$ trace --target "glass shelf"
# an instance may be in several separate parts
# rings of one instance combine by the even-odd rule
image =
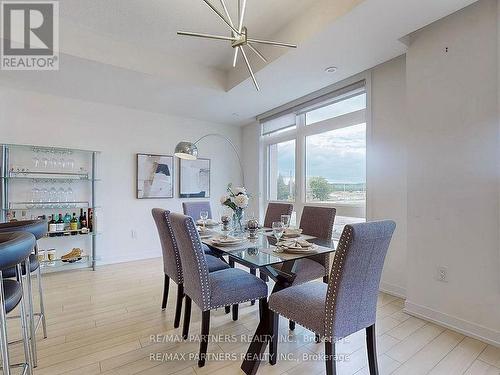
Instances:
[[[101,207],[95,206],[90,206],[89,202],[83,201],[73,201],[71,202],[13,202],[9,202],[9,208],[0,209],[3,211],[20,210],[26,211],[35,210],[67,209],[89,209],[87,208],[96,209]]]
[[[47,234],[43,237],[53,239],[58,238],[78,238],[82,236],[95,236],[101,234],[100,232],[90,232],[84,233],[79,230],[77,231],[78,233],[74,235],[70,234],[74,231],[65,231],[47,232]],[[56,234],[55,236],[50,236],[50,234]],[[57,234],[63,234],[62,236],[57,236]]]
[[[74,262],[64,262],[59,258],[52,261],[46,260],[41,261],[42,268],[41,269],[43,273],[47,273],[59,271],[76,269],[83,268],[89,268],[90,255],[82,255],[81,259]]]
[[[78,180],[93,181],[99,181],[99,179],[93,178],[87,173],[58,172],[44,171],[10,171],[8,176],[1,177],[4,179],[20,179],[41,180],[45,181],[50,180],[55,180],[59,181],[63,180],[70,181]]]

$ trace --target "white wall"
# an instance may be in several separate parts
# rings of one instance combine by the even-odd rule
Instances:
[[[205,134],[215,132],[227,135],[240,147],[241,130],[236,127],[218,125],[195,120],[133,110],[122,107],[106,105],[29,92],[2,88],[0,83],[0,126],[1,142],[78,148],[102,151],[102,182],[99,190],[103,211],[103,232],[98,241],[98,255],[101,263],[117,262],[157,256],[161,255],[159,240],[150,211],[154,207],[162,207],[177,211],[182,211],[180,199],[140,200],[135,199],[135,153],[152,153],[172,155],[176,143],[181,140],[194,140]],[[228,182],[240,183],[240,172],[236,157],[228,144],[217,138],[209,138],[199,144],[200,156],[212,159],[211,194],[212,207],[215,211],[219,206],[219,197],[224,193]],[[132,240],[131,229],[137,231],[137,238]],[[175,183],[175,196],[178,196],[178,178]],[[178,164],[176,160],[176,178],[178,175]]]
[[[497,29],[497,0],[481,0],[467,8],[429,26],[412,36],[407,58],[407,91],[409,127],[408,158],[408,260],[407,311],[443,322],[500,344],[499,199],[498,167],[499,161]],[[448,268],[448,283],[437,282],[437,269],[440,265]]]
[[[263,169],[263,159],[262,150],[259,143],[260,141],[260,127],[258,123],[253,123],[242,128],[242,157],[245,173],[245,183],[247,190],[251,195],[251,197],[247,211],[248,215],[252,215],[259,217],[262,213],[261,205],[264,194],[264,190],[261,175],[259,171]]]
[[[405,56],[401,56],[374,68],[371,72],[371,120],[367,142],[367,220],[393,219],[397,225],[385,262],[381,283],[381,289],[399,296],[406,296],[407,217],[406,150],[407,134],[406,107]]]

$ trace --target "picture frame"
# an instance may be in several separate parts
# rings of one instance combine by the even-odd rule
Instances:
[[[199,158],[195,160],[190,160],[180,159],[179,164],[179,198],[210,198],[211,163],[210,159]]]
[[[137,199],[167,199],[174,198],[174,157],[170,155],[149,154],[139,153],[136,156],[136,195]]]

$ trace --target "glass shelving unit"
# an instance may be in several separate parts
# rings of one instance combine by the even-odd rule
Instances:
[[[99,178],[99,151],[26,145],[1,144],[0,183],[0,222],[15,220],[44,219],[48,221],[51,215],[62,215],[75,213],[77,217],[83,212],[92,217],[92,231],[81,230],[52,232],[38,241],[40,250],[56,250],[52,260],[45,259],[41,261],[43,272],[52,272],[82,268],[95,268],[97,243],[97,237],[102,232],[101,227],[102,208],[97,204],[97,194]],[[74,262],[65,262],[60,259],[74,248],[79,248],[83,250],[82,258]]]

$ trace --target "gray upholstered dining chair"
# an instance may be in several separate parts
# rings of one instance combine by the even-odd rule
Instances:
[[[278,323],[280,315],[296,322],[320,336],[325,342],[326,368],[327,375],[333,375],[336,371],[335,360],[335,342],[365,328],[370,374],[377,374],[376,337],[375,330],[377,298],[380,280],[385,258],[396,224],[392,220],[382,221],[346,225],[341,236],[335,255],[328,285],[320,282],[313,282],[292,286],[271,295],[269,301],[271,329],[270,352],[270,364],[276,364]]]
[[[271,228],[273,222],[277,222],[281,221],[281,215],[291,215],[293,211],[293,204],[283,203],[269,203],[267,207],[264,222],[264,227]]]
[[[183,274],[181,260],[176,239],[169,223],[168,217],[171,211],[158,208],[153,208],[152,213],[158,232],[162,249],[164,272],[164,286],[162,304],[162,309],[166,308],[168,297],[170,281],[171,280],[178,285],[176,308],[174,320],[174,328],[178,328],[180,323],[180,319],[182,307],[182,301],[184,297]],[[217,271],[222,269],[229,268],[228,264],[218,258],[209,255],[205,255],[207,265],[209,272]]]
[[[184,292],[186,296],[183,331],[183,339],[188,338],[191,310],[191,300],[202,310],[202,318],[200,348],[198,366],[203,367],[205,363],[210,323],[210,311],[217,308],[241,303],[253,300],[259,300],[261,313],[267,310],[267,284],[262,280],[240,269],[230,268],[214,272],[209,272],[207,261],[201,246],[201,241],[192,218],[184,215],[171,213],[169,217],[178,246],[180,256],[183,267],[184,285]]]
[[[212,220],[212,213],[211,206],[209,201],[196,201],[192,202],[184,202],[182,203],[184,215],[186,215],[192,217],[195,221],[199,219],[200,219],[200,215],[201,211],[207,211],[208,213],[208,218]]]
[[[300,222],[300,228],[303,229],[303,234],[310,235],[322,240],[332,241],[333,227],[336,213],[336,209],[332,207],[322,207],[304,206]],[[326,284],[328,281],[330,258],[330,253],[329,253],[296,260],[295,265],[295,269],[296,277],[292,285],[296,285],[322,278]],[[295,321],[289,320],[289,330],[295,330]],[[281,265],[274,266],[279,269]]]
[[[201,211],[208,211],[208,218],[211,219],[213,218],[211,208],[210,201],[195,201],[193,202],[184,202],[182,203],[184,215],[189,216],[193,218],[195,222],[200,219],[200,215]],[[206,254],[217,256],[207,245],[203,244],[203,249]]]

